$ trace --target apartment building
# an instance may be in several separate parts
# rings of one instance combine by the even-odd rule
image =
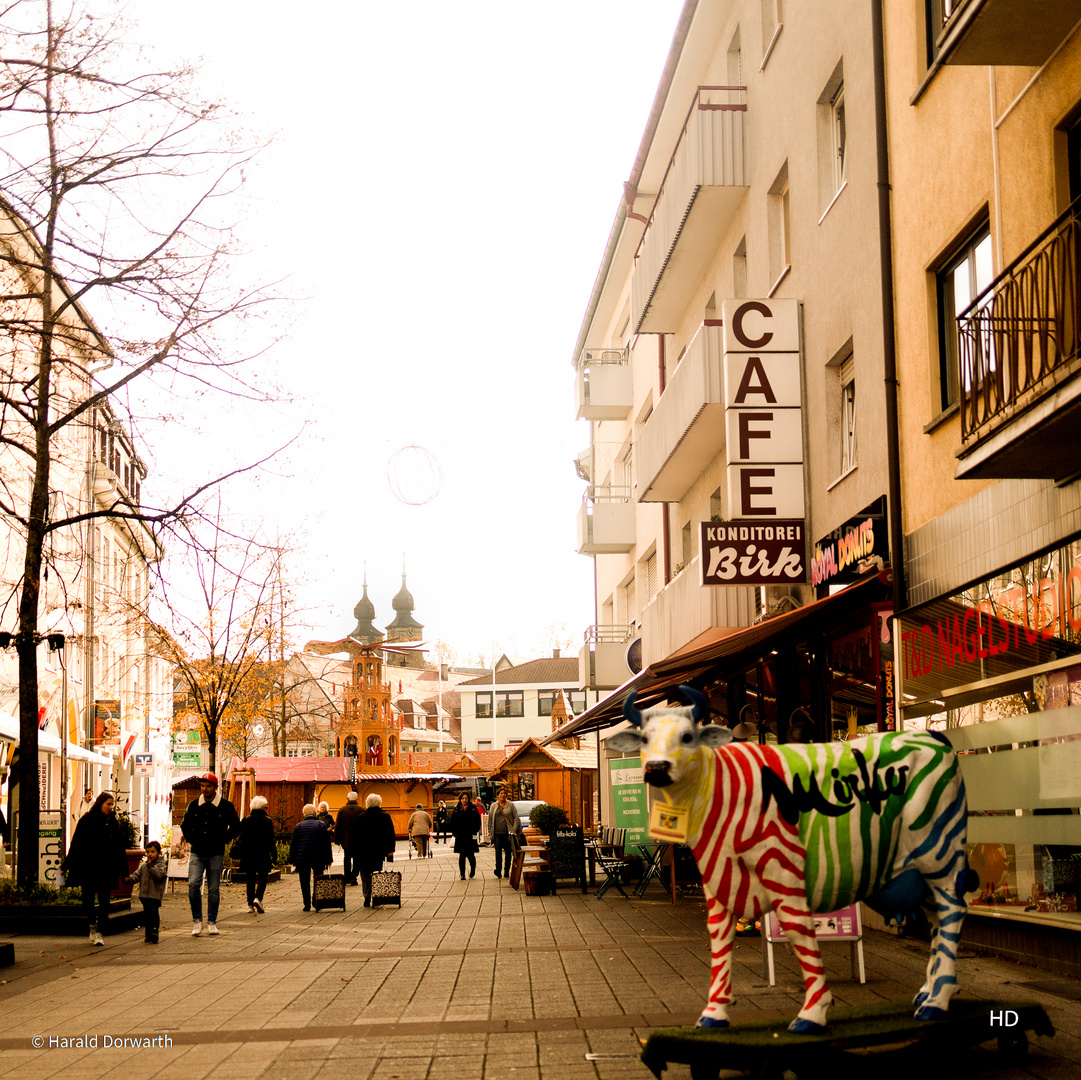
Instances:
[[[945,730],[965,756],[973,862],[982,886],[965,934],[1047,962],[1049,928],[1081,927],[1077,910],[1081,849],[1081,373],[1081,3],[928,3],[886,8],[885,28],[890,148],[904,532],[904,605],[898,627],[898,685],[901,722]],[[1055,963],[1081,975],[1077,933],[1055,938]]]
[[[578,416],[588,423],[588,444],[577,465],[587,485],[578,519],[579,552],[596,560],[596,624],[587,630],[580,660],[580,686],[615,692],[587,714],[579,731],[613,722],[629,687],[647,704],[693,676],[709,692],[715,713],[766,738],[823,738],[886,726],[891,713],[882,629],[888,634],[890,532],[896,525],[891,497],[890,410],[883,283],[883,259],[873,6],[856,2],[689,2],[682,11],[664,73],[611,230],[574,351]]]
[[[47,534],[39,609],[38,766],[42,813],[58,815],[70,827],[69,809],[87,788],[117,792],[119,808],[130,813],[145,836],[157,838],[168,818],[171,681],[169,667],[146,629],[149,567],[162,553],[149,529],[136,519],[119,517],[81,518],[84,514],[114,510],[126,515],[138,510],[146,471],[125,425],[107,400],[57,429],[50,443],[49,522],[73,521]],[[35,363],[32,336],[24,331],[40,324],[32,288],[36,240],[25,224],[8,208],[0,216],[0,243],[9,264],[4,276],[9,285],[4,315],[9,330],[1,359],[5,405],[0,470],[4,514],[0,518],[0,581],[6,598],[0,630],[15,631],[16,598],[23,582],[27,511],[34,465],[32,454],[25,453],[28,419],[37,404],[29,393],[21,409],[19,393]],[[107,368],[110,349],[80,305],[71,305],[64,330],[54,336],[64,353],[54,356],[52,410],[78,405],[96,391],[96,373]],[[0,777],[10,809],[14,809],[14,776],[8,774],[20,741],[18,661],[14,649],[0,651]]]

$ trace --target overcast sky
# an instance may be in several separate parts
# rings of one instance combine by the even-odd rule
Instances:
[[[624,182],[629,174],[680,9],[681,0],[557,0],[551,3],[312,3],[304,9],[222,0],[161,4],[138,1],[142,40],[202,62],[201,86],[230,97],[253,128],[277,137],[251,175],[245,239],[265,263],[267,279],[289,274],[296,321],[272,358],[299,402],[212,436],[225,460],[264,449],[308,419],[304,434],[270,478],[230,496],[249,500],[280,530],[305,527],[304,548],[293,561],[314,638],[335,638],[351,630],[365,564],[378,627],[391,621],[404,560],[425,639],[448,641],[463,662],[493,649],[530,657],[548,650],[553,623],[577,646],[593,618],[592,561],[576,553],[575,518],[584,488],[572,461],[588,443],[588,425],[574,420],[572,352]],[[440,493],[423,507],[404,504],[393,493],[387,470],[395,451],[415,443],[432,453],[443,476]],[[423,497],[426,480],[408,454],[397,483],[407,496]],[[154,465],[183,471],[183,459]]]

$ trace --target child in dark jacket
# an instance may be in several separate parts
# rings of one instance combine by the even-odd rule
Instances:
[[[127,880],[138,885],[140,902],[143,906],[145,923],[145,943],[158,944],[160,923],[160,908],[165,893],[167,870],[166,862],[162,856],[161,845],[156,841],[150,841],[146,846],[146,858]]]

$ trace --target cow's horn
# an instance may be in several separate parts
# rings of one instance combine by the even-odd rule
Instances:
[[[642,720],[641,713],[634,706],[634,702],[636,698],[636,694],[632,690],[628,695],[624,702],[623,711],[624,719],[633,727],[640,728],[642,725]]]
[[[707,698],[695,688],[685,684],[679,686],[679,690],[682,694],[692,705],[692,717],[698,724],[709,718],[710,710]]]

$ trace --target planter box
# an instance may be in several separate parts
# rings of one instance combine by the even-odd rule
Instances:
[[[81,905],[14,905],[0,907],[0,934],[28,934],[50,936],[85,936],[87,932],[87,922]],[[108,934],[135,928],[142,923],[142,910],[132,910],[132,901],[128,899],[113,899],[110,904],[110,915],[103,933]]]

